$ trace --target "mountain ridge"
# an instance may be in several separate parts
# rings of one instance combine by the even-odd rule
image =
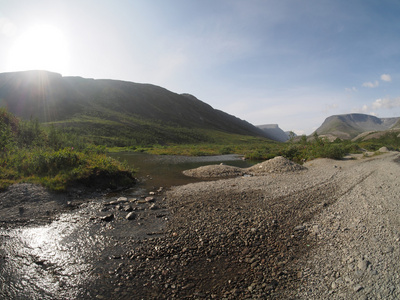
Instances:
[[[356,113],[347,114],[335,115],[327,117],[320,127],[315,131],[318,135],[325,136],[332,138],[351,139],[365,132],[378,131],[383,131],[388,130],[400,125],[400,117],[384,118],[379,118],[375,116],[371,115]]]
[[[65,76],[52,72],[35,70],[31,71],[0,73],[0,105],[6,106],[10,112],[23,119],[38,118],[40,122],[56,124],[60,126],[75,128],[89,126],[95,136],[105,135],[109,139],[122,132],[115,129],[111,130],[111,123],[119,125],[126,136],[134,140],[145,133],[148,138],[151,134],[156,137],[153,142],[167,142],[179,140],[179,135],[187,137],[182,139],[194,139],[197,134],[200,141],[208,138],[204,136],[204,130],[211,130],[231,134],[238,134],[262,137],[266,137],[263,131],[248,122],[214,108],[192,95],[186,94],[180,95],[158,86],[146,83],[136,83],[127,81],[107,79],[89,79],[76,76]],[[105,134],[100,133],[95,124],[103,123]],[[172,128],[177,131],[174,138],[170,137]],[[192,132],[194,137],[189,137]]]
[[[278,124],[266,124],[262,125],[257,125],[255,126],[263,130],[269,139],[270,139],[281,142],[287,142],[285,141],[289,140],[289,135],[280,128]]]

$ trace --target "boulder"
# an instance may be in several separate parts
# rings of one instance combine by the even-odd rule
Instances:
[[[388,148],[386,147],[381,147],[378,151],[382,153],[386,153],[389,152]]]

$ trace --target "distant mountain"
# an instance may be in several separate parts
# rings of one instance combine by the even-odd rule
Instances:
[[[337,137],[343,139],[351,139],[365,132],[378,131],[383,131],[388,130],[395,127],[399,127],[400,117],[394,118],[379,118],[371,115],[361,114],[346,114],[342,115],[336,115],[328,117],[323,123],[316,131],[318,135],[330,137],[332,139]]]
[[[26,71],[0,74],[0,106],[7,106],[9,111],[24,119],[37,118],[44,123],[57,125],[79,133],[109,142],[121,143],[122,140],[140,143],[191,142],[202,141],[208,141],[212,138],[209,132],[217,132],[265,137],[264,132],[251,124],[238,118],[213,108],[209,105],[188,94],[179,95],[159,86],[114,80],[97,80],[78,77],[64,77],[59,74],[45,71]]]
[[[277,124],[268,124],[264,125],[259,125],[255,126],[263,130],[268,138],[273,140],[281,142],[285,142],[289,139],[289,135],[288,133],[283,131]]]

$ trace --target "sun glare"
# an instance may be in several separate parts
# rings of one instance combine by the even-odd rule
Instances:
[[[23,33],[17,38],[13,47],[11,48],[9,56],[9,68],[16,71],[28,70],[32,70],[36,69],[41,70],[46,70],[61,73],[67,73],[69,56],[67,40],[61,31],[56,27],[49,25],[35,25]]]

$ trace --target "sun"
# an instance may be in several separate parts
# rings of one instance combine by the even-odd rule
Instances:
[[[9,57],[8,61],[10,69],[17,71],[30,70],[46,70],[61,73],[67,72],[69,63],[69,53],[67,40],[62,32],[58,28],[51,25],[43,24],[38,25],[34,25],[17,37],[14,44],[10,49]]]

